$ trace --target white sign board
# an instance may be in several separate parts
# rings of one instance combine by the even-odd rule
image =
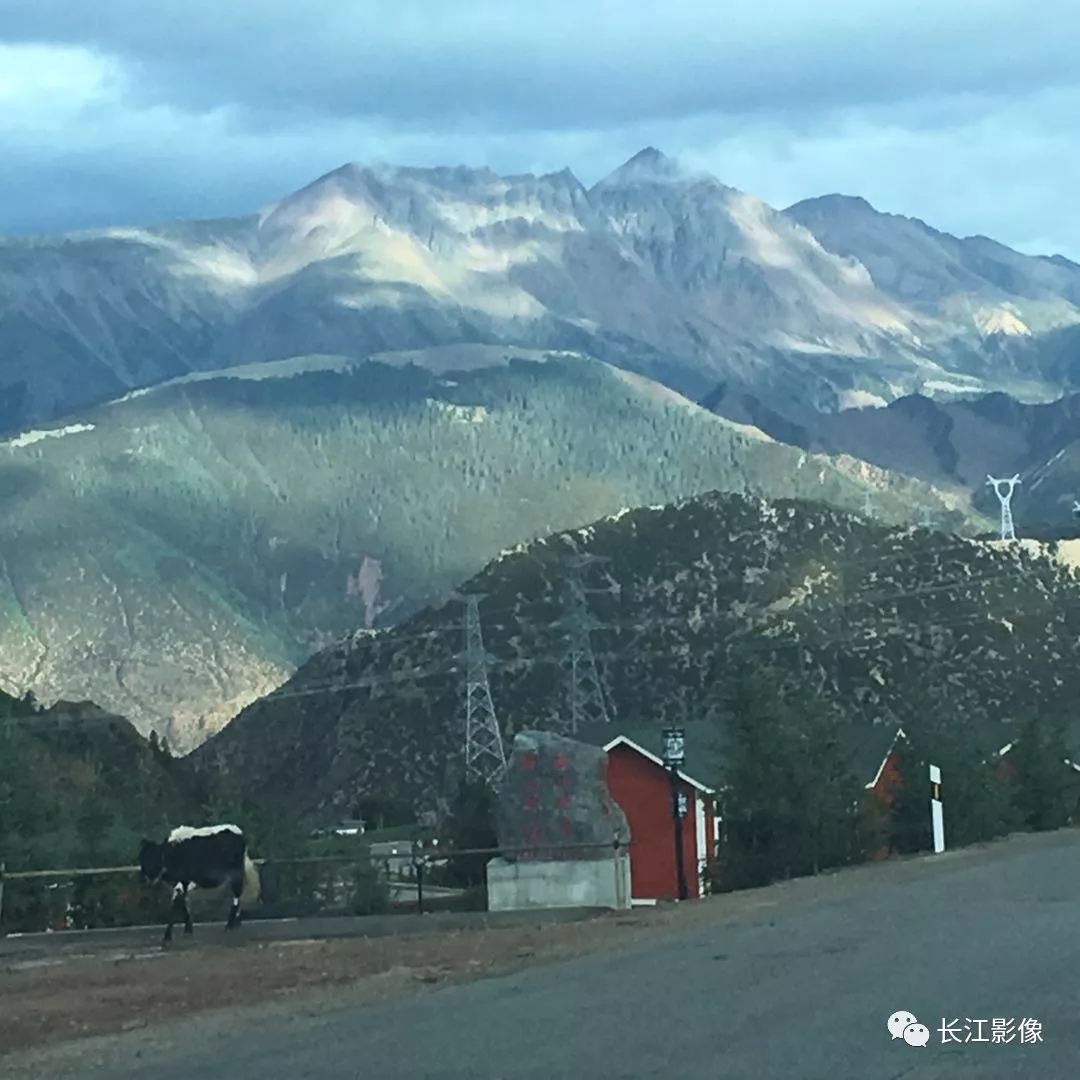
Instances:
[[[942,853],[945,849],[943,817],[943,806],[941,794],[941,773],[940,768],[934,765],[929,765],[931,789],[931,810],[933,834],[934,853]]]

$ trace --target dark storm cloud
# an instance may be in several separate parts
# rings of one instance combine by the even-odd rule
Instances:
[[[468,0],[191,0],[153,4],[142,0],[0,0],[0,232],[248,212],[347,160],[488,165],[506,173],[571,168],[590,183],[645,144],[655,144],[779,205],[830,190],[862,194],[881,208],[916,215],[952,232],[986,232],[1014,245],[1080,255],[1080,227],[1071,221],[1080,172],[1074,120],[1080,108],[1080,14],[1074,0],[943,0],[902,4],[891,0],[671,0],[659,5],[630,0],[549,0],[541,4]]]
[[[554,0],[530,5],[496,2],[289,0],[194,0],[156,5],[140,0],[6,0],[1,35],[8,40],[88,46],[126,61],[135,77],[132,91],[138,100],[200,111],[229,104],[248,108],[265,121],[268,110],[370,118],[412,125],[452,122],[478,123],[493,129],[602,128],[650,119],[707,113],[789,113],[981,92],[1007,94],[1078,80],[1075,0],[991,0],[962,4],[868,0],[774,0],[773,4],[747,0],[670,0],[662,4]]]

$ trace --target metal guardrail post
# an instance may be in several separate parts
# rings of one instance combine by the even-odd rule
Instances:
[[[617,831],[613,836],[612,851],[613,849],[613,869],[615,877],[615,896],[616,910],[622,910],[630,905],[624,905],[623,888],[623,876],[621,872],[620,857],[620,841]]]
[[[4,936],[3,905],[6,864],[4,861],[0,861],[0,936]]]

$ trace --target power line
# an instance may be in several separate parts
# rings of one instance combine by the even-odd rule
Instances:
[[[410,641],[433,640],[457,632],[456,624],[450,623],[409,634],[398,632],[403,623],[370,631],[355,631],[341,635],[339,642],[351,648],[366,642],[396,644]],[[925,552],[908,550],[910,555],[903,552],[870,554],[862,558],[852,557],[845,558],[845,570],[856,573],[860,568],[887,565],[895,571],[898,560],[917,560],[925,557]],[[485,604],[484,609],[485,622],[491,627],[491,616],[534,607],[556,607],[561,603],[557,596],[547,594],[531,599],[518,599],[495,607]],[[975,539],[949,534],[947,541],[935,543],[933,553],[940,556],[972,551],[984,543]],[[711,578],[714,584],[747,585],[747,573],[768,571],[767,567],[747,566],[738,574],[731,573]],[[437,607],[431,605],[414,613],[414,617],[426,612],[432,618],[454,602],[457,593],[453,589]],[[557,570],[563,556],[556,554],[544,560],[537,553],[529,552],[529,557],[547,570]],[[609,593],[611,589],[587,591]]]
[[[461,671],[451,660],[346,682],[301,690],[278,692],[263,698],[261,702],[337,694],[387,684],[411,683],[437,677],[445,677]],[[745,641],[753,643],[741,647],[745,652],[776,652],[802,647],[811,649],[834,644],[874,645],[872,641],[847,634],[828,635],[823,637],[803,635],[784,641],[753,630],[730,636],[722,643],[727,646]],[[642,659],[684,655],[688,643],[680,640],[667,647],[648,649],[635,648],[594,653],[594,660],[617,661],[629,656]],[[49,725],[79,723],[114,723],[124,718],[25,716],[0,719],[0,729],[6,724]],[[546,664],[557,666],[564,662],[564,654],[550,653],[506,660],[488,659],[488,668],[523,668]],[[981,612],[961,618],[934,620],[932,626],[944,628],[975,625],[1001,618],[990,612]],[[1080,609],[1080,598],[1073,601],[1054,601],[1054,613]],[[1019,612],[1009,613],[1014,620],[1045,615],[1043,611]],[[899,621],[886,626],[885,630],[900,631],[915,624]]]
[[[869,604],[881,605],[895,601],[945,593],[958,589],[1004,581],[1016,581],[1013,567],[1001,567],[985,574],[964,575],[951,581],[887,592],[863,594],[840,603],[791,608],[797,615],[833,614]],[[431,665],[413,667],[343,683],[338,682],[296,690],[276,690],[262,700],[277,700],[337,692],[348,688],[361,689],[385,683],[403,683],[458,671],[450,657]],[[647,632],[658,626],[689,626],[686,617],[660,619],[650,618],[644,622],[622,623],[604,623],[590,619],[589,631],[629,629],[638,632]],[[501,668],[528,665],[532,663],[566,663],[566,652],[501,660],[489,657],[487,666]],[[742,639],[766,633],[769,627],[760,623],[732,636],[731,640]],[[1067,601],[1054,600],[1055,611],[1072,607]],[[949,620],[934,619],[935,625],[949,625]],[[598,656],[602,658],[617,654],[593,654],[593,664]],[[731,622],[736,616],[721,616],[722,621]],[[973,620],[979,622],[985,615],[980,612]],[[834,633],[828,640],[843,640]],[[687,643],[681,640],[678,647],[685,648]],[[715,631],[715,623],[707,629]]]
[[[968,573],[949,581],[888,592],[861,594],[837,604],[825,604],[814,608],[812,593],[810,606],[794,605],[790,610],[801,615],[848,611],[867,604],[882,604],[1007,580],[1015,582],[1015,566],[1000,566],[982,574]],[[280,689],[270,693],[261,701],[278,701],[340,693],[391,684],[405,684],[460,672],[452,657],[422,666],[417,665],[368,677],[292,690]],[[661,626],[689,627],[686,617],[648,618],[632,622],[616,621],[601,622],[590,615],[588,630],[645,633]],[[33,715],[8,718],[0,722],[44,726],[115,723],[127,718],[104,716],[83,717]],[[455,630],[453,624],[410,635],[399,635],[390,629],[371,636],[371,640],[393,646],[407,641],[436,640]],[[485,666],[505,669],[547,663],[566,664],[568,651],[560,655],[546,654],[502,660],[489,658]],[[685,652],[690,643],[682,639],[673,648],[658,650],[627,649],[617,652],[594,653],[590,640],[591,667],[595,673],[596,659],[619,658],[632,651],[634,655],[670,655],[676,651]],[[497,612],[520,612],[523,607],[551,606],[556,602],[549,596],[488,609]],[[972,625],[995,616],[982,612],[963,619],[934,619],[934,626]],[[726,639],[732,642],[766,635],[770,626],[760,623]],[[802,643],[810,646],[825,639],[831,643],[853,640],[835,633],[826,638],[804,636]],[[1080,600],[1071,602],[1054,599],[1053,612],[1072,610],[1080,605]],[[595,686],[599,691],[599,707],[610,716],[604,691],[597,674]],[[726,583],[746,584],[746,573],[715,579]],[[961,539],[951,547],[955,550],[969,549],[980,542]],[[869,558],[864,565],[882,566],[884,558],[880,555]],[[716,622],[711,619],[702,632],[716,633]],[[720,616],[721,621],[730,623],[735,616]],[[1025,613],[1013,611],[1013,617],[1023,618]],[[783,648],[799,645],[798,639]],[[583,590],[593,593],[610,590]],[[588,692],[596,696],[596,688]]]
[[[386,683],[403,683],[452,674],[459,670],[448,661],[439,664],[407,669],[385,675],[371,676],[350,682],[276,694],[262,701],[334,694]],[[748,630],[743,633],[725,638],[724,645],[755,640],[759,644],[746,646],[747,651],[773,651],[801,646],[812,648],[826,644],[866,642],[847,634],[816,636],[803,635],[784,643],[757,630]],[[594,653],[594,660],[618,660],[630,655],[643,658],[684,654],[688,643],[679,640],[668,647],[653,649],[635,648]],[[564,654],[556,653],[540,654],[506,660],[489,659],[488,668],[522,668],[545,664],[557,666],[564,662]],[[1002,618],[991,612],[981,612],[960,618],[934,620],[932,626],[941,627],[972,625]],[[1080,609],[1080,597],[1071,602],[1055,602],[1054,612]],[[1011,612],[1013,618],[1019,619],[1044,615],[1041,611]],[[885,628],[898,631],[916,624],[897,621]]]

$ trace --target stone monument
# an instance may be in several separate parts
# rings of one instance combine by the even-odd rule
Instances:
[[[604,749],[548,732],[528,731],[516,735],[510,760],[497,796],[496,827],[503,855],[488,864],[488,898],[491,911],[535,907],[630,907],[629,846],[630,838],[626,816],[610,794],[607,782],[607,755]]]

